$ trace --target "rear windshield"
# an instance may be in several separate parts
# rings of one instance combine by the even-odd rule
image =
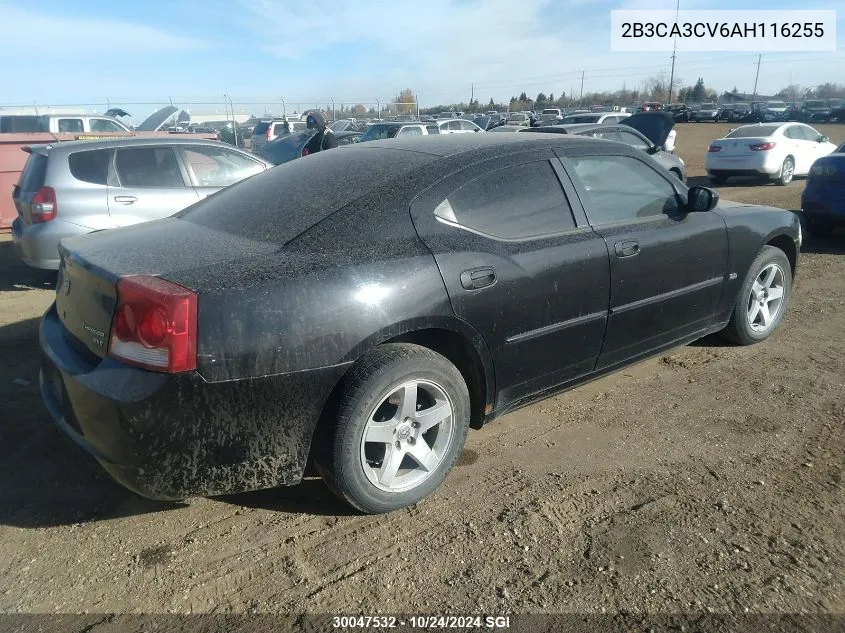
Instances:
[[[573,115],[564,118],[564,123],[597,123],[601,117],[600,115]]]
[[[559,110],[555,109],[546,109],[542,111],[542,114],[558,114],[559,112]]]
[[[754,125],[752,126],[746,126],[738,128],[729,133],[726,138],[766,137],[772,135],[781,126],[777,125]]]
[[[177,214],[183,220],[214,230],[252,240],[285,244],[344,206],[383,184],[403,174],[417,170],[436,158],[428,154],[355,145],[340,151],[326,151],[286,163],[226,188]]]
[[[774,108],[785,108],[786,106],[785,102],[779,101],[770,101],[766,103],[767,107]]]
[[[714,103],[704,103],[699,107],[702,109],[706,109],[710,110],[713,109],[717,109],[717,105]]]
[[[18,185],[23,192],[36,192],[45,182],[48,160],[46,155],[38,153],[31,153],[19,178]]]
[[[822,108],[827,106],[826,102],[821,100],[813,100],[811,101],[807,101],[806,104],[807,107],[818,107]]]

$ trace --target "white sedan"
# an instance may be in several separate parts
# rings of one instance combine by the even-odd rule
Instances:
[[[742,126],[733,130],[723,138],[713,141],[709,147],[706,159],[706,170],[711,181],[715,184],[721,184],[730,176],[755,176],[773,180],[781,186],[790,182],[794,175],[807,175],[814,161],[833,152],[836,148],[827,137],[806,124],[791,123],[763,123]]]
[[[474,132],[483,132],[484,130],[471,121],[464,119],[439,119],[435,122],[438,124],[441,134],[471,133]]]

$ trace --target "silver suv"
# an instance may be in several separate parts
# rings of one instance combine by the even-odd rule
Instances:
[[[13,238],[25,263],[35,268],[59,269],[58,243],[61,239],[100,230],[131,225],[168,216],[229,185],[273,166],[259,157],[219,142],[178,138],[147,138],[131,137],[92,141],[73,141],[23,148],[30,154],[12,194],[18,216],[12,223]]]

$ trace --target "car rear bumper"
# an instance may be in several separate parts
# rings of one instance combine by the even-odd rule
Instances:
[[[64,238],[91,233],[91,229],[75,224],[65,222],[58,218],[47,222],[26,225],[19,216],[12,222],[12,236],[23,262],[31,267],[50,270],[58,270],[60,261],[58,247],[60,240]]]
[[[42,400],[57,425],[88,453],[95,457],[106,471],[121,484],[143,496],[156,499],[171,499],[232,493],[299,483],[303,474],[317,422],[330,393],[347,366],[343,366],[244,380],[209,383],[195,372],[171,375],[131,367],[109,358],[100,359],[87,352],[67,332],[59,320],[54,303],[42,319],[39,336],[42,358],[40,381]]]
[[[801,205],[802,213],[808,216],[812,216],[845,224],[845,186],[840,187],[822,188],[806,188],[802,196]]]
[[[779,174],[783,160],[769,152],[760,152],[754,155],[738,156],[720,156],[708,154],[706,162],[706,169],[709,175],[774,175]]]

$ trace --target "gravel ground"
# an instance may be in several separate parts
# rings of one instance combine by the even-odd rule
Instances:
[[[845,621],[843,487],[845,400],[845,233],[806,243],[789,312],[779,331],[764,344],[740,349],[709,338],[514,413],[470,436],[461,461],[440,492],[416,507],[381,517],[352,514],[314,478],[292,488],[171,504],[147,501],[119,487],[52,425],[37,396],[37,321],[51,301],[54,276],[26,269],[15,257],[10,237],[0,236],[0,506],[0,611],[7,614],[54,613],[536,613],[621,614],[638,622],[636,614],[798,614],[791,625],[802,630],[841,630]],[[679,124],[677,145],[695,185],[704,183],[703,158],[708,142],[728,129],[720,124]],[[739,182],[718,188],[723,198],[797,208],[804,183],[801,179],[785,187]],[[821,127],[836,143],[845,140],[845,124]],[[96,631],[127,629],[105,619]],[[812,614],[834,616],[811,627]]]

